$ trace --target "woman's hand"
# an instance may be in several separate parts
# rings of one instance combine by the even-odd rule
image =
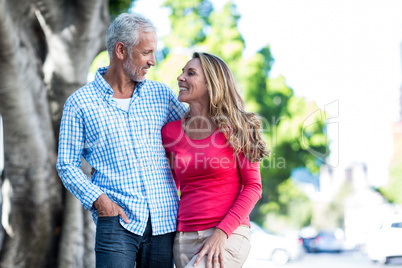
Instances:
[[[207,261],[207,268],[218,267],[218,263],[220,266],[220,268],[224,268],[224,251],[226,244],[227,236],[225,232],[218,228],[205,240],[205,242],[200,247],[195,254],[199,254],[195,261],[193,266],[195,267],[206,254]]]

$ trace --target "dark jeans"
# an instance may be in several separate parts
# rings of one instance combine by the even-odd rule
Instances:
[[[119,222],[119,216],[113,217],[99,217],[96,230],[96,242],[95,246],[96,258],[96,268],[133,268],[136,262],[136,268],[168,268],[173,267],[173,244],[175,232],[156,236],[152,236],[151,220],[149,219],[143,236],[136,235],[128,231],[121,226]]]

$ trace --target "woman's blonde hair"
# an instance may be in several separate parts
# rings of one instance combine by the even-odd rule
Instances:
[[[237,84],[229,67],[223,60],[218,57],[208,53],[194,52],[193,57],[201,60],[201,65],[205,75],[210,99],[210,115],[213,121],[224,134],[234,150],[236,156],[242,151],[246,158],[252,162],[258,162],[265,156],[270,154],[263,139],[260,132],[262,127],[261,122],[257,114],[245,111],[245,106],[244,101],[238,91]],[[189,116],[189,111],[186,112],[185,117]]]

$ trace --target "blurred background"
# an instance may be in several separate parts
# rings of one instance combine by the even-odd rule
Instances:
[[[93,224],[88,213],[61,187],[54,170],[60,112],[65,99],[83,84],[92,80],[97,68],[108,65],[108,57],[104,49],[105,30],[112,19],[122,12],[138,12],[151,19],[158,28],[157,64],[146,78],[164,82],[178,93],[177,76],[194,51],[205,51],[217,55],[226,61],[234,73],[246,102],[246,108],[259,114],[263,122],[263,133],[272,155],[261,162],[263,195],[250,216],[252,223],[252,249],[245,267],[358,267],[402,267],[402,94],[401,84],[402,44],[402,2],[398,0],[351,0],[347,1],[291,0],[182,0],[89,1],[85,4],[55,2],[59,5],[49,7],[42,1],[26,1],[22,8],[3,0],[1,6],[0,26],[2,39],[0,71],[5,78],[0,83],[0,113],[3,117],[4,136],[0,130],[0,172],[2,176],[2,199],[1,263],[10,267],[93,267]],[[21,15],[27,15],[27,19],[17,22]],[[30,252],[29,248],[37,248],[36,252]]]

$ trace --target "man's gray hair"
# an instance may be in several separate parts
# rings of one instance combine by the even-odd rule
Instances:
[[[156,28],[152,22],[148,19],[141,15],[133,13],[123,13],[118,16],[112,23],[107,30],[106,41],[107,50],[110,58],[112,58],[113,54],[115,48],[117,43],[122,42],[128,49],[130,55],[131,53],[131,48],[139,44],[139,36],[140,32],[156,32]]]

